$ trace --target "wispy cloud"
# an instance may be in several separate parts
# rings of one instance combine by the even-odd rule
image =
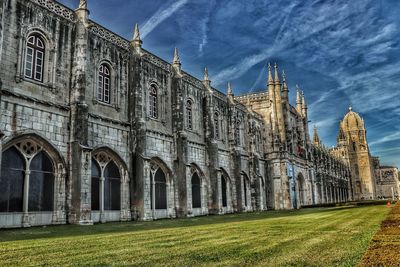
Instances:
[[[157,11],[153,16],[146,21],[141,29],[141,34],[142,38],[144,38],[156,28],[159,24],[172,15],[178,10],[184,6],[188,1],[189,0],[180,0],[175,2],[171,5],[167,7],[164,6]]]
[[[384,136],[384,137],[372,142],[370,142],[370,146],[374,146],[380,144],[392,141],[400,140],[400,132],[397,132],[392,134]]]

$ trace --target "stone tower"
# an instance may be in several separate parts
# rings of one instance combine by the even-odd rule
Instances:
[[[340,123],[340,126],[338,138],[338,148],[344,148],[346,151],[345,155],[351,167],[351,180],[354,200],[369,199],[375,198],[375,180],[372,161],[366,137],[366,131],[364,121],[358,113],[354,112],[350,105],[349,110]]]

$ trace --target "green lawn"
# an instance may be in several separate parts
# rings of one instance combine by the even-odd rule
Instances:
[[[280,266],[353,266],[358,263],[366,249],[371,238],[389,211],[384,205],[374,206],[304,209],[293,211],[271,211],[260,213],[239,214],[220,216],[211,216],[186,219],[145,222],[113,223],[91,226],[78,226],[72,225],[0,231],[0,266],[45,265],[49,266],[70,265],[138,265],[142,266],[167,265],[193,265],[232,265],[241,266],[245,265]]]

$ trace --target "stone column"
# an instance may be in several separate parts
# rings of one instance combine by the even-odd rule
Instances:
[[[32,225],[30,225],[28,209],[29,201],[29,181],[30,176],[29,163],[27,163],[24,180],[23,197],[23,210],[22,223],[22,227],[29,227]]]
[[[100,211],[100,221],[101,223],[105,223],[106,222],[104,208],[104,193],[105,181],[104,174],[104,170],[100,171],[102,172],[101,174],[99,186],[99,193]]]

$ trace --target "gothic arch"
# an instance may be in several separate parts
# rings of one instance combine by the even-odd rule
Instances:
[[[153,210],[153,218],[159,217],[156,211],[159,210],[165,210],[168,212],[162,216],[169,216],[168,210],[175,205],[170,205],[174,203],[173,195],[174,197],[173,185],[174,183],[172,173],[170,169],[164,161],[158,157],[153,157],[150,161],[150,190],[151,206],[151,210]]]
[[[301,172],[297,174],[297,184],[298,196],[299,206],[304,206],[306,201],[306,182],[303,174]]]
[[[16,158],[4,158],[3,163],[7,160],[15,161],[19,160],[20,164],[16,171],[9,167],[11,163],[7,163],[3,167],[0,175],[1,185],[3,190],[2,195],[6,202],[6,195],[10,195],[10,187],[6,188],[5,184],[13,183],[13,188],[19,187],[19,199],[21,206],[14,212],[22,212],[22,225],[25,226],[58,223],[65,223],[66,175],[65,162],[60,152],[49,141],[37,134],[33,133],[24,133],[7,139],[3,148],[3,154],[7,153]],[[19,179],[19,184],[14,180],[9,179]],[[41,215],[35,216],[38,211]],[[9,209],[9,203],[6,208]],[[36,214],[32,214],[33,210]]]
[[[232,207],[232,183],[231,179],[229,175],[225,169],[221,167],[220,170],[220,179],[221,191],[220,189],[221,195],[220,193],[221,201],[221,207],[222,209],[226,209],[226,211],[230,210]]]
[[[209,181],[202,170],[201,169],[197,164],[192,162],[190,165],[190,176],[189,178],[191,182],[190,181],[191,188],[188,188],[189,191],[191,189],[192,204],[192,208],[204,208],[208,207],[208,191]],[[199,179],[198,183],[196,180]],[[199,204],[200,201],[200,206]]]
[[[249,177],[246,172],[242,171],[241,172],[242,183],[243,185],[241,189],[241,192],[243,192],[242,198],[243,200],[242,205],[244,209],[247,209],[247,207],[251,206],[251,181]]]
[[[26,132],[18,134],[14,136],[9,137],[4,140],[3,151],[4,151],[13,146],[21,142],[26,141],[31,141],[43,148],[49,155],[53,162],[54,169],[57,169],[59,164],[61,164],[64,169],[66,165],[64,158],[60,152],[53,144],[40,134],[35,132],[29,132],[31,131],[27,132]]]

